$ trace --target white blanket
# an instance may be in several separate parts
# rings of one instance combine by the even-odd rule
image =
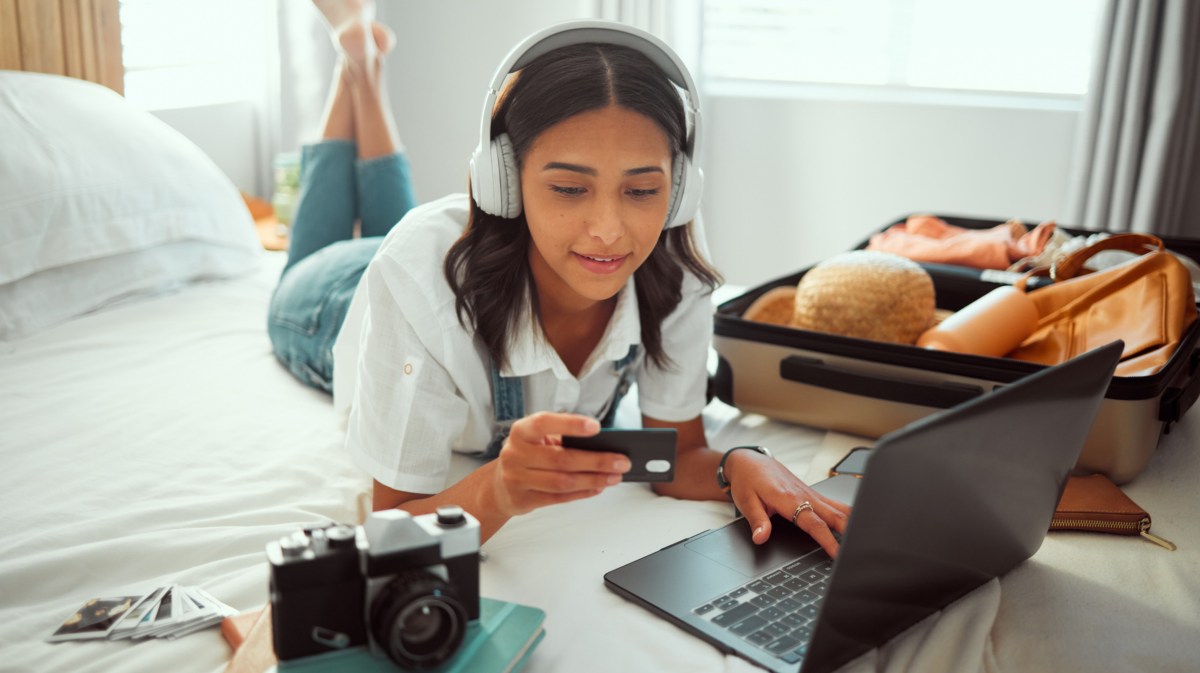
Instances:
[[[358,521],[369,479],[353,467],[341,447],[342,430],[326,395],[301,386],[273,359],[265,332],[266,303],[278,268],[278,260],[256,278],[193,286],[174,295],[144,300],[83,317],[23,341],[0,344],[0,532],[0,671],[219,671],[231,653],[215,628],[173,641],[44,643],[43,639],[88,598],[142,591],[169,583],[202,586],[237,609],[257,609],[267,601],[266,543],[316,520]],[[1180,544],[1173,553],[1136,538],[1078,533],[1052,533],[1032,560],[848,666],[851,671],[1193,671],[1200,667],[1200,532],[1193,520],[1200,500],[1200,414],[1194,411],[1165,438],[1146,472],[1125,490],[1154,516],[1154,531]],[[484,546],[489,558],[482,566],[482,594],[545,609],[547,635],[529,661],[527,671],[757,671],[604,588],[603,573],[678,540],[731,520],[729,504],[687,502],[654,496],[647,486],[628,484],[589,500],[541,510],[512,521]],[[854,440],[772,421],[713,402],[704,414],[711,444],[717,448],[752,442],[765,444],[807,480],[818,480]],[[454,465],[461,476],[475,465],[461,456]]]

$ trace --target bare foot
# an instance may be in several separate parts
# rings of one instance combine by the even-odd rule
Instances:
[[[372,22],[371,28],[374,41],[380,55],[384,55],[390,52],[396,44],[396,38],[394,32],[386,26],[377,22]]]
[[[375,11],[374,0],[313,0],[314,4],[324,17],[331,31],[336,34],[351,23],[369,23],[374,19]]]
[[[384,25],[377,23],[371,23],[371,39],[365,39],[363,24],[351,23],[336,34],[337,44],[344,57],[347,66],[355,73],[373,74],[378,71],[384,55],[394,47],[396,39],[394,33]]]

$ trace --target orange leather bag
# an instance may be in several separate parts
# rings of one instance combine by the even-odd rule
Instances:
[[[1007,357],[1049,365],[1058,363],[1117,339],[1123,339],[1126,345],[1115,376],[1147,376],[1156,373],[1170,360],[1187,329],[1198,317],[1189,271],[1170,253],[1165,251],[1162,241],[1156,237],[1142,234],[1115,234],[1067,256],[1050,269],[1053,284],[1029,291],[1027,295],[1037,306],[1039,318],[1035,331]],[[1135,260],[1100,271],[1090,272],[1083,267],[1086,261],[1102,250],[1123,250],[1140,254]],[[1016,286],[1025,290],[1023,278]]]

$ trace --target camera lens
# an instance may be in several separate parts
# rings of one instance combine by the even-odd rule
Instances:
[[[419,670],[437,667],[452,657],[461,645],[467,625],[467,612],[452,587],[439,577],[425,571],[409,571],[398,575],[381,590],[371,604],[371,629],[376,641],[392,660],[401,668]]]
[[[426,658],[438,651],[447,641],[451,640],[450,635],[457,623],[457,618],[452,609],[448,608],[445,603],[437,600],[422,599],[409,604],[402,612],[397,620],[397,625],[392,635],[400,641],[397,645],[418,658]]]

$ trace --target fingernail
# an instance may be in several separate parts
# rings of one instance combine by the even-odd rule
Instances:
[[[760,527],[755,528],[753,535],[756,538],[760,536],[764,529],[762,526],[758,526]]]
[[[621,477],[617,475],[611,475],[607,478],[607,482],[610,486],[618,483],[621,481]]]
[[[613,462],[613,469],[623,473],[629,471],[631,468],[631,462],[627,459],[618,459]]]
[[[598,421],[594,419],[590,418],[585,421],[585,430],[592,432],[598,432],[600,429],[600,425]]]

